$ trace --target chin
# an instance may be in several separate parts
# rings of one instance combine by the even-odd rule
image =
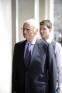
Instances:
[[[42,39],[45,39],[45,37],[42,37]]]

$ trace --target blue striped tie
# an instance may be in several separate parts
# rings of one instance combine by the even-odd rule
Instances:
[[[29,49],[29,44],[28,44],[26,49],[25,58],[25,63],[27,67],[30,63],[31,57],[31,51]]]

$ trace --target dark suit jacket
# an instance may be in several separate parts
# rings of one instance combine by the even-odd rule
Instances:
[[[51,61],[47,56],[47,52],[48,54],[47,49],[47,44],[43,41],[39,40],[38,42],[37,40],[34,46],[32,55],[31,60],[29,67],[27,67],[25,66],[24,57],[24,52],[26,41],[21,42],[16,44],[14,50],[13,62],[12,75],[12,93],[15,91],[17,92],[15,93],[53,93],[53,92],[55,89],[54,79],[52,71],[54,72],[55,70],[53,71],[54,66],[53,65],[53,61]],[[54,87],[51,86],[53,86],[54,84]]]

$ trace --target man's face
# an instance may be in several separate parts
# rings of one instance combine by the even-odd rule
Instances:
[[[23,35],[25,39],[26,37],[26,40],[31,41],[34,37],[36,34],[36,32],[33,26],[27,23],[26,22],[23,26]]]
[[[40,25],[40,34],[43,40],[44,38],[45,40],[48,39],[50,33],[50,29],[45,25]]]

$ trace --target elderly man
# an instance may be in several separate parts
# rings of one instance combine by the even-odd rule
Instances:
[[[53,65],[51,69],[50,68],[52,64],[49,64],[49,62],[47,56],[47,43],[45,41],[41,40],[37,40],[36,37],[38,29],[37,28],[36,23],[34,19],[30,19],[26,21],[25,21],[23,25],[23,34],[24,38],[25,38],[27,39],[16,44],[15,45],[14,52],[13,61],[12,76],[12,93],[54,93],[51,91],[49,91],[48,86],[49,86],[51,85],[51,81],[49,84],[50,85],[48,85],[49,77],[50,79],[50,74],[47,72],[51,72],[49,70],[53,69]],[[52,72],[51,75],[53,74]]]

